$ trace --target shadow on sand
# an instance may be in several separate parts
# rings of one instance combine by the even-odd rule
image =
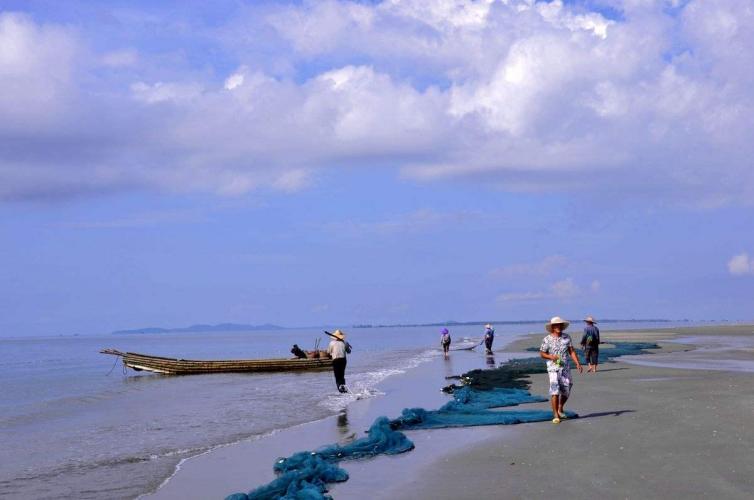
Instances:
[[[635,410],[616,410],[618,411],[613,411],[597,412],[591,413],[584,415],[579,415],[578,419],[595,418],[599,417],[612,416],[620,416],[626,413],[632,413],[637,411]]]

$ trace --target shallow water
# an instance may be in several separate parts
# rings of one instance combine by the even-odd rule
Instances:
[[[739,372],[754,372],[754,333],[750,336],[711,336],[705,335],[682,337],[671,340],[675,343],[694,346],[692,350],[667,353],[648,356],[640,356],[621,358],[625,362],[639,365],[683,369],[709,370]]]
[[[219,446],[333,415],[359,397],[368,398],[381,394],[382,381],[440,355],[437,328],[413,328],[349,329],[349,338],[355,349],[348,362],[347,383],[356,394],[345,396],[336,393],[331,373],[281,374],[226,374],[174,377],[130,373],[125,377],[117,359],[97,353],[103,347],[161,355],[201,359],[226,358],[286,357],[293,342],[308,349],[322,332],[314,329],[294,329],[258,332],[108,335],[85,337],[13,338],[0,339],[0,372],[2,379],[0,406],[0,498],[65,496],[79,498],[131,498],[153,489],[172,473],[180,460]],[[508,325],[498,328],[498,346],[512,335],[539,329],[534,325]],[[451,328],[456,344],[464,337],[481,337],[481,326]],[[652,326],[633,323],[632,328]]]

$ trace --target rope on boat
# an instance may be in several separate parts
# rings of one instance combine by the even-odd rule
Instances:
[[[115,368],[120,358],[116,357],[113,365],[109,371],[106,375],[106,376],[110,376],[113,371]]]
[[[113,355],[117,356],[112,367],[106,375],[106,376],[110,376],[112,372],[113,372],[118,361],[118,357],[124,357],[125,353],[122,352],[115,349],[108,348],[100,350],[100,353]],[[126,372],[126,367],[124,363],[123,368],[124,375]]]

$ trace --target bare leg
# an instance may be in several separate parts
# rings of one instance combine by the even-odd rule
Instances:
[[[558,412],[559,416],[564,414],[564,406],[568,399],[568,397],[560,394],[559,399]]]
[[[554,396],[551,396],[551,405],[553,413],[554,418],[560,418],[560,415],[559,408],[561,408],[560,402],[561,396],[556,395],[552,395]]]

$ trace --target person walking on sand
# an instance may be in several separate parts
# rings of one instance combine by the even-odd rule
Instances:
[[[345,372],[347,361],[346,354],[351,352],[351,346],[345,340],[345,333],[338,329],[330,335],[332,339],[328,346],[327,352],[333,360],[333,368],[336,385],[339,392],[344,393],[348,392],[346,385]]]
[[[596,374],[598,362],[600,338],[600,333],[596,323],[597,323],[592,316],[588,316],[584,321],[586,324],[582,338],[580,343],[584,351],[586,362],[588,365],[587,373],[591,372]]]
[[[441,344],[444,354],[445,358],[448,358],[450,345],[451,345],[451,337],[448,329],[444,327],[441,331]]]
[[[549,392],[553,414],[553,423],[558,424],[561,420],[566,418],[564,407],[570,395],[572,384],[569,356],[574,362],[579,372],[583,370],[572,344],[571,337],[563,331],[569,326],[569,322],[555,315],[545,326],[548,334],[543,340],[540,349],[540,357],[546,360],[549,383]]]
[[[487,356],[492,354],[492,346],[494,341],[495,331],[491,324],[485,324],[484,342]]]

